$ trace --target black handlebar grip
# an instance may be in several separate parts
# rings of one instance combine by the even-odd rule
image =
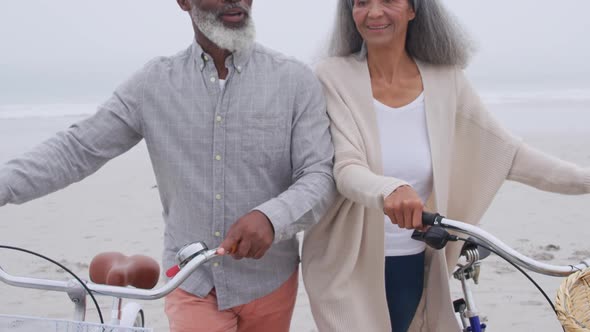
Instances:
[[[441,221],[444,217],[437,213],[422,212],[422,221],[423,225],[429,226],[433,226],[440,223]]]

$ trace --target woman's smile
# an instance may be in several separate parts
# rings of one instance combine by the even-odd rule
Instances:
[[[382,24],[376,25],[378,24],[371,24],[373,25],[368,25],[366,26],[368,30],[377,31],[384,30],[392,26],[392,24]]]

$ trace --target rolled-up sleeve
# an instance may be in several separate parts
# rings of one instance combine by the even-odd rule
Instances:
[[[108,100],[100,106],[94,115],[73,125],[66,130],[57,134],[21,156],[9,161],[0,168],[0,206],[10,203],[19,204],[51,193],[81,180],[96,171],[108,161],[128,150],[139,142],[142,138],[142,131],[140,111],[145,79],[149,67],[146,66],[118,88]]]

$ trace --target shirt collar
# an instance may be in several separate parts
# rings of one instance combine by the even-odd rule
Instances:
[[[249,60],[254,50],[255,44],[254,42],[246,48],[233,53],[226,58],[226,67],[233,66],[235,70],[239,73],[243,71]],[[212,61],[212,57],[203,51],[202,47],[194,40],[192,46],[192,53],[197,65],[201,72],[203,71],[209,61]]]

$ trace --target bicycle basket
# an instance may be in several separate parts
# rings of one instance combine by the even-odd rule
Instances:
[[[45,318],[18,316],[0,315],[0,331],[29,332],[37,332],[41,331],[46,332],[153,332],[153,329],[133,327],[125,327],[83,322]]]
[[[558,318],[567,332],[590,332],[590,268],[577,272],[565,278],[558,292],[555,305]]]

